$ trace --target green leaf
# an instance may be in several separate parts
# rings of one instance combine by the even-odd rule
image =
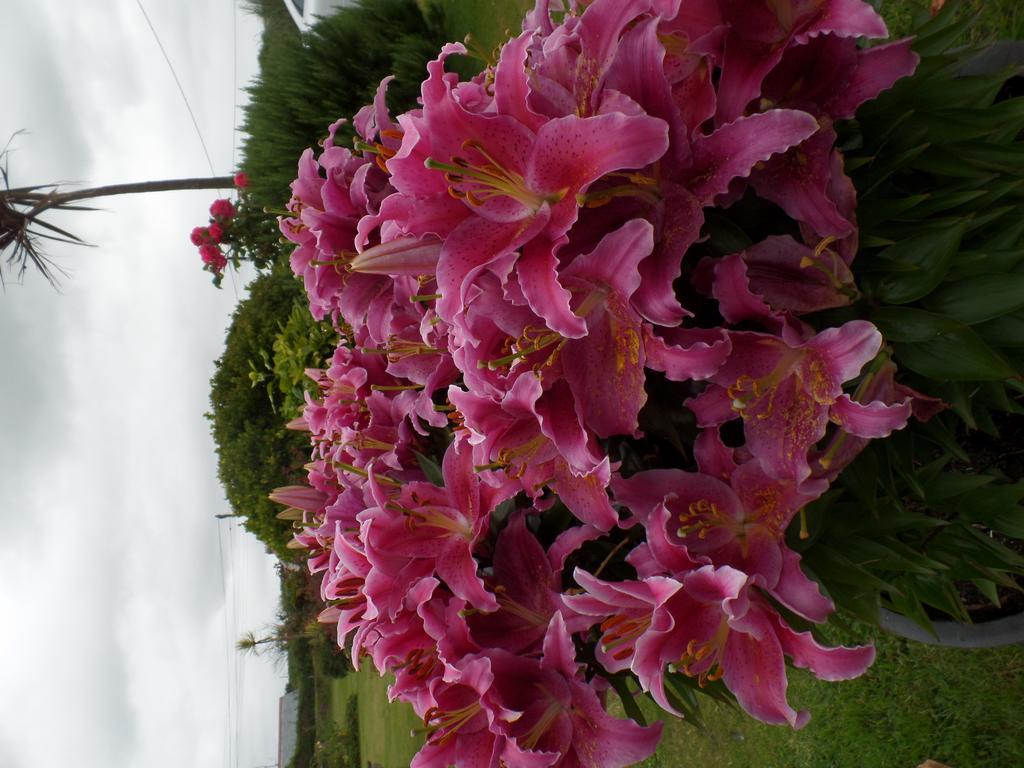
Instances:
[[[990,252],[1015,249],[1019,248],[1024,237],[1024,217],[1021,217],[1014,222],[1002,227],[998,228],[979,244],[978,249]]]
[[[913,272],[877,276],[864,286],[866,292],[884,303],[893,304],[904,304],[925,297],[940,284],[948,271],[960,244],[966,225],[964,221],[947,219],[917,235],[906,238],[881,252],[877,258],[908,265],[914,268]]]
[[[868,196],[894,173],[902,168],[907,167],[929,148],[929,144],[921,144],[892,156],[885,154],[881,159],[876,155],[860,174],[856,180],[859,193],[863,196]]]
[[[909,575],[899,585],[908,591],[912,591],[921,602],[944,612],[958,621],[969,622],[969,616],[956,588],[949,579],[940,577],[926,578],[921,578]]]
[[[914,462],[914,455],[912,435],[905,432],[896,432],[882,444],[888,464],[906,484],[909,491],[919,499],[924,500],[925,492],[918,479]],[[899,496],[906,495],[900,492]]]
[[[924,569],[930,572],[939,572],[948,570],[948,566],[940,561],[930,558],[918,552],[894,537],[885,537],[882,541],[886,547],[898,554],[909,562],[915,563]]]
[[[983,210],[991,207],[1007,195],[1020,189],[1024,183],[1024,179],[998,174],[993,176],[992,181],[985,182],[983,186],[986,195],[978,201],[974,208],[978,210]]]
[[[998,607],[1001,605],[998,594],[996,584],[988,579],[983,579],[979,578],[970,580],[994,606]]]
[[[920,512],[905,508],[893,501],[883,507],[877,521],[873,520],[865,528],[869,527],[873,535],[891,535],[913,531],[926,531],[947,526],[947,521]]]
[[[927,193],[899,198],[873,199],[864,202],[858,207],[857,216],[863,230],[873,229],[877,222],[897,218],[929,200],[931,196]]]
[[[975,326],[974,330],[987,342],[995,347],[1020,348],[1024,347],[1024,311],[1013,314],[1009,314]]]
[[[912,160],[910,164],[916,170],[957,178],[979,179],[994,171],[1012,177],[1019,177],[1024,171],[1024,145],[997,146],[968,142],[963,142],[939,147],[933,147]]]
[[[827,592],[839,609],[849,613],[859,620],[872,625],[877,625],[879,621],[879,596],[877,591],[873,589],[836,583],[827,585]]]
[[[1018,539],[1024,539],[1024,508],[1017,506],[1012,509],[989,518],[989,525],[995,530],[1007,536]]]
[[[979,430],[989,435],[998,439],[1000,436],[998,429],[992,417],[990,409],[985,404],[978,402],[974,402],[974,416]]]
[[[898,591],[895,586],[875,575],[861,564],[855,562],[834,548],[820,542],[805,552],[803,556],[810,568],[827,584],[834,582],[864,588],[870,586],[883,591]],[[844,551],[850,540],[848,536],[842,543]]]
[[[977,429],[974,419],[971,399],[978,388],[977,382],[964,383],[960,382],[948,382],[937,391],[940,397],[951,406],[953,413],[959,417],[969,429]]]
[[[874,254],[860,259],[866,263],[859,265],[858,271],[862,278],[862,283],[871,284],[873,280],[877,280],[886,275],[906,276],[915,277],[920,271],[917,266],[884,257],[879,254]],[[889,239],[881,240],[876,238],[872,247],[887,248],[896,244],[897,240]]]
[[[832,515],[835,504],[846,494],[842,489],[833,487],[819,498],[812,502],[803,509],[807,523],[807,538],[799,538],[800,522],[797,517],[792,520],[786,531],[786,539],[788,546],[798,552],[803,552],[813,547],[827,525],[832,523],[834,519]]]
[[[877,148],[886,148],[891,141],[902,141],[905,147],[907,136],[907,127],[915,113],[913,109],[907,109],[902,105],[896,105],[890,109],[885,109],[885,105],[876,100],[867,104],[859,111],[858,121],[861,116],[868,117],[868,124],[873,131],[870,137],[870,143]],[[874,162],[874,157],[859,158]],[[862,144],[867,137],[862,137]],[[885,113],[880,117],[877,113]],[[876,110],[881,105],[883,109]],[[874,110],[877,114],[871,114]]]
[[[930,554],[934,557],[948,563],[951,567],[961,569],[966,565],[978,565],[989,568],[1006,571],[1024,567],[1024,557],[1009,549],[972,525],[958,524],[948,526],[937,535],[930,546]]]
[[[860,241],[860,245],[862,249],[881,248],[885,248],[895,244],[895,241],[889,238],[882,237],[878,235],[868,234],[863,237]],[[890,271],[888,270],[878,270],[881,271]]]
[[[636,701],[634,695],[630,692],[626,682],[626,678],[620,675],[604,675],[605,678],[616,692],[621,700],[624,710],[629,717],[642,726],[646,726],[647,722],[643,713]]]
[[[1024,497],[1024,480],[1010,484],[1002,483],[985,488],[983,492],[976,493],[972,497],[969,504],[959,506],[958,511],[963,519],[975,522],[985,523],[1008,514],[1020,514],[1021,510],[1018,505]]]
[[[948,141],[978,140],[990,136],[993,143],[1003,143],[1007,139],[999,140],[1005,136],[1012,137],[1024,128],[1024,100],[1016,99],[1008,99],[983,109],[970,110],[958,108],[947,108],[922,111],[916,122],[927,126]]]
[[[931,379],[955,381],[978,381],[1008,379],[1016,376],[1017,372],[998,354],[987,345],[978,335],[967,327],[943,333],[925,342],[896,344],[895,357],[899,365]]]
[[[995,222],[1003,223],[1001,220],[1005,217],[1011,217],[1015,220],[1019,217],[1020,207],[1016,205],[1009,205],[990,209],[985,208],[983,213],[972,214],[967,223],[966,233],[972,233],[989,225]]]
[[[960,40],[969,27],[971,22],[969,17],[957,19],[956,12],[956,3],[949,3],[933,18],[926,24],[919,29],[913,44],[914,50],[922,57],[932,57],[943,53]]]
[[[706,727],[700,713],[697,695],[692,689],[682,681],[691,679],[679,674],[667,673],[663,676],[665,684],[664,692],[669,704],[683,716],[683,721],[701,730]]]
[[[879,463],[877,457],[873,451],[864,451],[856,460],[841,473],[840,481],[877,517],[877,497],[879,470]]]
[[[908,165],[915,170],[947,177],[970,179],[985,179],[992,169],[976,163],[967,162],[953,149],[953,145],[941,145],[932,147],[909,160]]]
[[[710,246],[722,256],[744,250],[751,245],[752,241],[745,231],[726,216],[708,211],[706,218],[704,230],[707,236]]]
[[[963,109],[983,109],[991,106],[1007,77],[1006,73],[990,74],[992,75],[938,78],[917,90],[911,98],[911,103],[915,109],[928,110],[944,109],[954,104]]]
[[[944,334],[961,329],[963,326],[955,320],[915,308],[898,306],[885,306],[874,310],[869,318],[882,332],[889,342],[913,342],[917,343],[930,341]]]
[[[913,573],[927,575],[934,573],[936,569],[927,564],[934,562],[915,553],[913,557],[907,557],[903,554],[877,541],[859,537],[850,537],[844,544],[844,554],[860,565],[877,570]],[[942,570],[946,569],[945,565],[938,563]]]
[[[440,465],[434,458],[421,453],[417,451],[413,451],[421,468],[429,481],[436,486],[444,486],[443,474]]]
[[[947,472],[941,474],[929,481],[925,487],[927,503],[933,504],[963,495],[976,490],[993,482],[995,478],[989,475],[975,475]]]
[[[989,382],[982,385],[980,392],[984,402],[996,409],[1010,413],[1020,413],[1024,414],[1024,405],[1020,404],[1016,399],[1011,398],[1006,388],[1002,382]]]
[[[721,681],[706,681],[702,685],[698,678],[688,676],[679,672],[675,673],[666,673],[665,679],[681,698],[690,703],[697,710],[699,702],[699,695],[706,695],[715,700],[735,708],[736,704],[735,697]]]
[[[1024,248],[981,251],[959,251],[947,276],[947,281],[958,281],[971,277],[996,273],[1008,273],[1024,261]]]
[[[961,461],[969,461],[969,456],[959,444],[953,432],[944,425],[941,418],[934,417],[925,423],[913,423],[911,427],[915,433],[921,434],[928,440],[954,457]]]
[[[906,584],[902,585],[904,591],[890,596],[890,601],[887,608],[908,618],[934,636],[936,635],[933,625],[919,598]]]
[[[953,209],[985,196],[988,192],[984,189],[970,189],[965,191],[950,190],[943,194],[930,195],[927,201],[913,209],[913,218],[921,220],[934,216],[941,213],[946,213]],[[989,179],[996,178],[990,175]],[[899,218],[894,215],[890,218]]]
[[[926,486],[938,479],[948,465],[950,460],[949,456],[943,455],[919,469],[917,475],[921,483]]]

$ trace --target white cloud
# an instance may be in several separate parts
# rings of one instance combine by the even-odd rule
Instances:
[[[6,692],[0,708],[0,761],[3,766],[66,764],[83,766],[215,764],[271,762],[276,751],[276,698],[283,684],[277,671],[261,660],[237,659],[229,649],[242,631],[273,621],[277,587],[271,560],[252,537],[224,529],[226,582],[223,589],[216,514],[228,510],[215,476],[215,458],[206,420],[208,383],[235,297],[229,280],[221,293],[212,288],[186,238],[191,227],[204,221],[212,192],[102,201],[106,211],[55,218],[98,248],[49,250],[74,272],[58,295],[33,273],[0,298],[0,359],[4,360],[0,396],[9,407],[0,408],[0,562],[5,576],[0,591],[0,609],[17,631],[0,634],[0,673]],[[132,3],[95,0],[87,10],[50,0],[27,6],[3,4],[0,28],[20,30],[9,42],[8,56],[29,63],[14,111],[0,115],[0,136],[24,126],[34,132],[18,141],[13,183],[77,178],[95,183],[204,174],[206,164],[184,107],[146,26]],[[191,97],[219,173],[230,171],[232,98],[230,4],[211,12],[201,0],[146,4]],[[255,65],[254,20],[239,14],[245,61],[240,86]],[[238,724],[237,755],[228,728]],[[246,701],[230,700],[228,684]]]

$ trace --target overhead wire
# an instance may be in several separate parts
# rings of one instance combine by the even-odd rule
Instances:
[[[241,562],[245,547],[240,547],[239,555],[237,560],[234,550],[234,542],[238,529],[236,519],[231,517],[229,549],[233,569],[232,588],[232,614],[233,618],[232,637],[238,637],[240,632],[239,579],[235,577],[235,572],[244,578],[247,576]],[[233,688],[235,700],[234,755],[234,767],[238,768],[239,764],[240,707],[243,700],[241,693],[241,670],[243,663],[240,653],[233,653]]]
[[[169,69],[188,112],[205,156],[212,176],[216,176],[216,172],[204,138],[200,129],[193,110],[184,89],[168,54],[141,0],[135,0],[150,30]]]
[[[222,755],[224,765],[237,767],[239,763],[239,707],[238,696],[241,683],[238,654],[234,652],[239,620],[238,580],[234,572],[234,535],[237,529],[232,518],[228,518],[227,543],[228,556],[225,562],[225,544],[219,520],[217,525],[218,547],[225,636],[225,650],[227,655],[225,667],[226,687],[226,729]],[[165,61],[188,113],[212,177],[217,175],[208,147],[191,104],[175,68],[154,24],[141,0],[135,1]],[[232,169],[234,168],[237,154],[237,60],[237,0],[230,0],[232,4],[232,119],[231,142]],[[230,276],[235,296],[238,300],[238,289],[233,272]],[[228,581],[231,586],[231,601],[228,600]],[[229,578],[227,571],[228,566],[232,571]]]
[[[220,563],[221,587],[222,598],[226,657],[224,666],[225,676],[226,710],[224,742],[222,753],[222,764],[226,767],[232,765],[231,754],[234,741],[232,737],[232,694],[231,689],[232,637],[228,613],[226,564],[224,554],[224,545],[221,527],[221,518],[218,518],[216,524],[218,540],[218,551]]]
[[[174,66],[164,46],[158,33],[141,0],[134,0],[143,16],[168,67],[187,110],[200,144],[212,176],[217,175],[205,140],[192,107]],[[231,0],[232,4],[233,32],[233,101],[237,86],[237,25],[235,0]],[[236,112],[233,112],[232,124],[232,168],[234,167],[235,151]],[[233,272],[229,269],[229,275],[236,301],[239,297],[238,289]]]

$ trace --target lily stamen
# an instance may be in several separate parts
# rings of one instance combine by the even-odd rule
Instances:
[[[443,710],[439,707],[433,707],[427,710],[423,718],[423,724],[426,731],[428,743],[434,745],[442,745],[455,736],[459,729],[473,719],[482,708],[481,702],[476,701],[466,706],[449,712]]]
[[[606,653],[614,650],[612,657],[617,660],[621,660],[631,655],[635,651],[634,642],[647,631],[651,624],[652,614],[647,614],[629,619],[624,614],[618,614],[607,619],[600,626],[603,633],[601,641],[602,648]]]
[[[542,333],[528,325],[523,331],[518,339],[509,339],[504,348],[510,352],[503,357],[487,361],[478,361],[477,365],[479,369],[497,370],[514,364],[518,361],[557,343],[557,347],[547,358],[542,365],[547,366],[553,365],[558,353],[567,340],[561,334],[554,332]]]
[[[701,688],[705,687],[707,683],[721,679],[724,673],[721,663],[724,654],[725,644],[730,630],[727,621],[723,619],[715,633],[708,641],[702,643],[693,638],[689,641],[686,648],[677,665],[680,670],[689,677],[696,677]]]
[[[493,198],[508,197],[519,202],[525,207],[535,211],[540,209],[544,203],[555,204],[563,198],[568,190],[564,189],[548,195],[540,194],[528,189],[523,176],[507,168],[475,140],[467,140],[462,144],[463,149],[472,150],[483,158],[483,162],[475,163],[461,156],[454,156],[448,164],[428,157],[424,163],[427,168],[443,172],[450,196],[464,201],[476,208]]]

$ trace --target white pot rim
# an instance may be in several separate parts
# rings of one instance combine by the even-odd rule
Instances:
[[[932,623],[936,633],[930,633],[906,617],[882,608],[880,615],[880,624],[887,632],[909,639],[932,645],[963,648],[985,648],[1019,644],[1024,644],[1024,612],[990,621],[974,624],[964,624],[952,621],[937,621]]]

